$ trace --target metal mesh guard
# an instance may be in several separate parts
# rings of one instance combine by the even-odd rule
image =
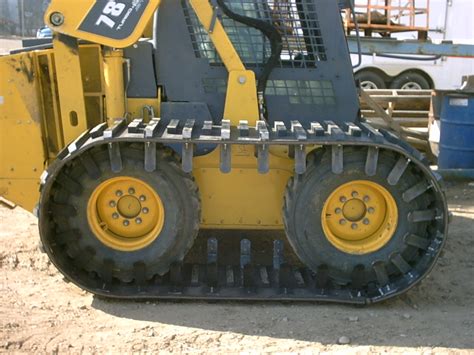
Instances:
[[[280,60],[280,67],[305,68],[315,67],[318,61],[326,61],[326,52],[318,21],[314,0],[227,0],[227,5],[235,12],[239,14],[268,22],[277,28],[281,35],[283,43],[283,49]],[[260,31],[236,22],[222,14],[220,19],[229,37],[244,63],[248,67],[262,67],[271,52],[270,43]],[[223,65],[216,50],[206,31],[202,26],[187,0],[182,0],[182,6],[196,57],[201,58],[207,58],[211,65]]]

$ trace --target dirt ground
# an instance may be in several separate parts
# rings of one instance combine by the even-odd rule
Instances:
[[[403,297],[368,307],[315,303],[310,304],[256,303],[151,302],[110,301],[95,297],[66,282],[38,249],[37,219],[22,209],[11,210],[0,206],[0,261],[1,303],[0,352],[36,352],[101,353],[105,352],[220,353],[297,352],[312,353],[326,352],[381,353],[474,353],[474,262],[472,256],[474,248],[474,183],[451,185],[448,192],[451,209],[454,215],[446,248],[432,274],[420,285]],[[350,345],[338,345],[338,339],[343,336],[350,338]]]

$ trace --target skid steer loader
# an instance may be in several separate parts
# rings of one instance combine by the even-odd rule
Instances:
[[[53,264],[71,281],[94,294],[119,298],[319,300],[365,304],[380,301],[405,292],[426,276],[433,266],[446,240],[448,213],[441,182],[422,155],[391,132],[374,128],[360,119],[358,97],[340,14],[345,1],[321,0],[52,0],[44,19],[55,34],[51,44],[18,50],[0,58],[1,196],[37,213],[42,244]],[[196,250],[197,261],[185,262],[199,230],[240,230],[240,242],[229,250],[220,239],[210,238]],[[265,262],[258,261],[246,233],[251,230],[284,231],[291,248],[278,239],[267,248]]]

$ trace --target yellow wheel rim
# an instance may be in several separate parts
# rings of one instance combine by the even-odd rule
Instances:
[[[163,227],[165,214],[163,204],[158,194],[146,183],[141,180],[130,177],[116,177],[108,180],[100,184],[93,192],[87,206],[87,216],[89,225],[97,238],[104,244],[111,248],[121,251],[134,251],[144,248],[153,242],[159,235]]]
[[[398,222],[398,210],[395,200],[388,190],[376,183],[364,180],[357,180],[340,186],[329,196],[324,205],[322,212],[322,226],[327,239],[337,248],[346,253],[362,255],[378,250],[388,243],[396,231]]]

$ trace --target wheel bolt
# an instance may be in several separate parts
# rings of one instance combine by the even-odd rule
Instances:
[[[142,195],[139,197],[139,200],[143,202],[144,201],[146,201],[146,196]]]
[[[340,219],[339,223],[340,225],[344,225],[348,222],[344,219]]]
[[[113,213],[112,216],[113,219],[118,219],[119,218],[119,214],[117,213]]]
[[[121,190],[117,190],[116,192],[116,196],[120,197],[121,195],[122,197],[123,193]]]
[[[137,223],[135,224],[141,224],[142,223],[142,219],[140,218],[136,218],[135,222]]]
[[[110,207],[116,207],[116,202],[114,201],[110,201],[109,204]]]
[[[129,227],[130,222],[128,220],[124,220],[123,223],[123,225],[127,227],[128,225]]]
[[[369,202],[370,201],[370,197],[368,196],[364,196],[363,201],[365,202]]]
[[[347,200],[345,196],[341,196],[340,198],[340,202],[345,203]]]
[[[128,194],[133,194],[131,195],[135,194],[135,189],[133,188],[129,188],[128,192],[130,193]]]
[[[358,225],[355,223],[354,222],[351,226],[351,228],[355,230],[356,229],[358,228]]]
[[[353,193],[352,191],[352,197],[354,198],[358,197],[359,193],[358,195],[358,192],[354,191]]]
[[[372,214],[376,211],[375,210],[373,207],[369,207],[368,210],[369,213]]]
[[[335,213],[337,214],[341,214],[342,212],[341,208],[336,208]]]
[[[365,218],[363,221],[363,223],[364,225],[368,225],[370,223],[369,219]]]
[[[149,213],[149,209],[145,207],[145,209],[144,207],[142,211],[144,214],[148,214]]]

